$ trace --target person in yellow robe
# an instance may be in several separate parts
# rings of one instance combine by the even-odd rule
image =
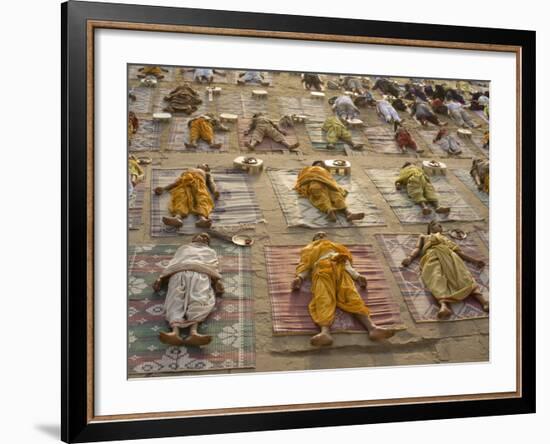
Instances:
[[[205,141],[210,147],[216,149],[221,148],[222,144],[220,143],[216,143],[214,138],[215,130],[225,131],[229,131],[229,128],[222,124],[220,120],[215,117],[211,112],[197,117],[190,119],[188,123],[189,131],[189,142],[184,144],[188,148],[196,148],[198,140],[201,139]]]
[[[430,291],[440,306],[437,318],[446,319],[451,315],[452,311],[449,306],[450,303],[462,301],[469,296],[476,298],[480,303],[485,311],[489,312],[489,303],[485,298],[464,262],[468,261],[474,264],[479,268],[483,268],[486,264],[483,260],[472,257],[462,252],[459,246],[444,235],[442,225],[433,220],[428,226],[427,235],[420,235],[415,249],[402,262],[402,267],[408,267],[416,258],[420,256],[420,272],[423,283]]]
[[[436,213],[443,214],[448,214],[451,208],[439,206],[439,196],[428,177],[421,168],[407,161],[401,169],[399,177],[395,181],[395,186],[398,191],[405,185],[407,188],[407,194],[412,201],[421,206],[423,215],[429,215],[432,211],[428,204],[434,206]]]
[[[389,338],[395,334],[395,330],[379,327],[371,320],[370,311],[356,289],[355,281],[363,288],[367,287],[367,278],[359,274],[352,266],[353,258],[350,252],[345,246],[329,240],[325,232],[317,232],[310,243],[301,250],[300,261],[296,269],[296,275],[291,285],[293,290],[299,290],[305,279],[310,275],[312,298],[308,306],[309,313],[314,323],[320,328],[320,332],[312,337],[310,341],[313,346],[325,346],[332,345],[333,341],[330,328],[334,320],[336,307],[355,316],[365,326],[371,340],[379,340]]]
[[[181,174],[181,176],[174,182],[164,187],[160,186],[155,188],[155,195],[161,195],[166,191],[170,191],[171,197],[169,208],[170,216],[165,216],[161,219],[165,225],[172,226],[178,228],[183,225],[183,219],[190,214],[195,214],[198,218],[195,224],[197,227],[208,228],[212,226],[212,221],[209,216],[214,208],[214,200],[218,199],[220,195],[209,168],[208,164],[200,164],[195,168],[191,168]]]
[[[331,150],[336,148],[335,146],[340,140],[348,145],[352,149],[359,150],[363,148],[364,144],[357,144],[353,142],[351,133],[343,119],[335,115],[327,118],[323,124],[322,129],[324,131],[327,142],[326,148]]]
[[[337,219],[337,212],[343,212],[347,220],[351,221],[363,219],[365,215],[363,212],[357,213],[353,213],[347,208],[346,198],[348,191],[341,187],[334,179],[326,167],[324,161],[314,161],[312,166],[303,168],[299,174],[294,188],[301,197],[308,198],[312,204],[322,212],[327,214],[327,218],[334,223]]]

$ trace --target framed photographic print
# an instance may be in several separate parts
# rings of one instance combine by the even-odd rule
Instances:
[[[62,5],[63,114],[62,437],[66,443],[523,413],[535,411],[535,283],[534,252],[535,178],[535,33],[523,31],[68,1]]]

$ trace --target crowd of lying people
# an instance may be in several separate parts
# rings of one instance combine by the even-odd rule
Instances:
[[[364,145],[353,140],[350,126],[367,107],[374,109],[384,125],[391,125],[397,146],[404,152],[409,149],[416,153],[422,152],[400,113],[406,113],[421,126],[434,125],[438,131],[432,142],[449,154],[456,155],[462,153],[462,142],[449,131],[445,115],[457,126],[466,129],[479,127],[467,110],[481,112],[489,118],[489,91],[482,87],[475,91],[471,82],[457,81],[455,86],[417,78],[401,85],[391,78],[344,75],[334,80],[324,80],[324,76],[314,73],[303,73],[299,81],[304,89],[320,92],[333,90],[339,93],[328,98],[332,113],[321,123],[327,149],[333,150],[339,142],[354,150],[362,150]],[[330,327],[334,319],[336,306],[356,316],[364,326],[370,338],[374,340],[386,339],[395,334],[394,330],[380,327],[372,321],[368,307],[358,293],[355,284],[366,288],[367,279],[356,272],[352,265],[352,257],[347,247],[330,240],[325,232],[318,232],[302,250],[299,264],[291,285],[292,290],[299,290],[306,278],[312,280],[312,298],[308,308],[311,316],[321,332],[311,338],[311,345],[322,346],[333,344]],[[210,247],[210,237],[206,232],[194,236],[191,243],[181,247],[153,285],[156,292],[167,286],[165,312],[171,331],[159,333],[160,341],[170,345],[204,346],[213,338],[199,333],[197,328],[215,307],[215,297],[224,293],[217,255]],[[402,266],[407,267],[418,257],[423,281],[439,304],[438,318],[446,320],[452,313],[449,305],[472,295],[486,312],[490,307],[464,262],[470,262],[481,268],[485,266],[482,260],[467,255],[453,242],[444,236],[440,223],[431,222],[426,235],[421,235],[412,253],[403,259]],[[206,230],[213,226],[212,214],[221,198],[213,173],[205,162],[193,168],[188,168],[172,183],[154,188],[154,199],[169,193],[166,216],[162,217],[163,224],[174,229],[182,228],[187,217],[194,216],[196,227]],[[214,138],[217,131],[231,131],[214,112],[196,113],[203,101],[195,84],[212,84],[215,76],[227,77],[228,72],[206,68],[182,69],[191,73],[192,80],[179,85],[162,98],[164,112],[189,115],[187,148],[194,149],[201,140],[212,149],[219,149],[223,145]],[[352,224],[365,218],[365,213],[352,211],[348,205],[349,190],[339,184],[324,160],[317,160],[299,171],[293,188],[300,198],[305,199],[331,222],[336,222],[339,216]],[[424,216],[435,214],[445,217],[454,209],[442,204],[440,194],[421,165],[413,162],[405,162],[394,179],[395,192],[402,190]],[[243,133],[245,146],[252,152],[266,137],[290,150],[295,152],[301,144],[289,140],[286,128],[293,120],[273,119],[263,112],[255,112]],[[479,191],[489,194],[489,159],[473,159],[470,174]],[[259,71],[247,71],[236,75],[236,85],[271,85],[268,76]],[[163,81],[167,72],[165,68],[148,66],[138,70],[137,78]],[[144,178],[144,172],[137,158],[129,156],[130,185],[132,189]],[[128,143],[141,127],[137,115],[130,111],[128,117]],[[181,338],[180,329],[190,327],[188,337]],[[486,131],[482,143],[488,148],[490,135]]]

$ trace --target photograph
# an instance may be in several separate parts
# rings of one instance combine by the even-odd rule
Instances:
[[[281,372],[345,368],[484,362],[489,361],[490,289],[489,276],[490,81],[484,79],[396,77],[389,72],[363,73],[272,71],[260,69],[127,64],[128,169],[119,173],[128,176],[128,292],[127,321],[129,378],[244,372]]]

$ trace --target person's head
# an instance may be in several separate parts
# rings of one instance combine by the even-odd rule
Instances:
[[[312,240],[315,241],[325,239],[327,238],[327,233],[323,231],[318,231],[320,232],[315,233]]]
[[[325,162],[322,160],[315,160],[312,164],[312,166],[317,166],[325,168],[326,166]]]
[[[436,233],[441,233],[443,232],[443,228],[441,224],[437,221],[436,220],[432,220],[428,225],[427,229],[427,233],[429,234]]]
[[[197,234],[192,238],[192,242],[199,243],[207,245],[211,244],[210,243],[210,236],[208,235],[209,234],[204,232],[202,233]]]
[[[405,162],[401,168],[405,168],[409,166],[414,165],[410,162]]]
[[[253,114],[253,119],[256,118],[262,117],[266,115],[265,114],[264,112],[258,112]]]
[[[331,105],[333,105],[337,99],[337,98],[338,97],[334,96],[328,99],[328,103]]]
[[[448,132],[449,131],[445,128],[441,128],[434,139],[434,143],[435,142],[439,141],[442,137],[447,136]]]
[[[206,172],[210,172],[210,168],[208,164],[204,163],[202,164],[197,165],[197,168]]]

